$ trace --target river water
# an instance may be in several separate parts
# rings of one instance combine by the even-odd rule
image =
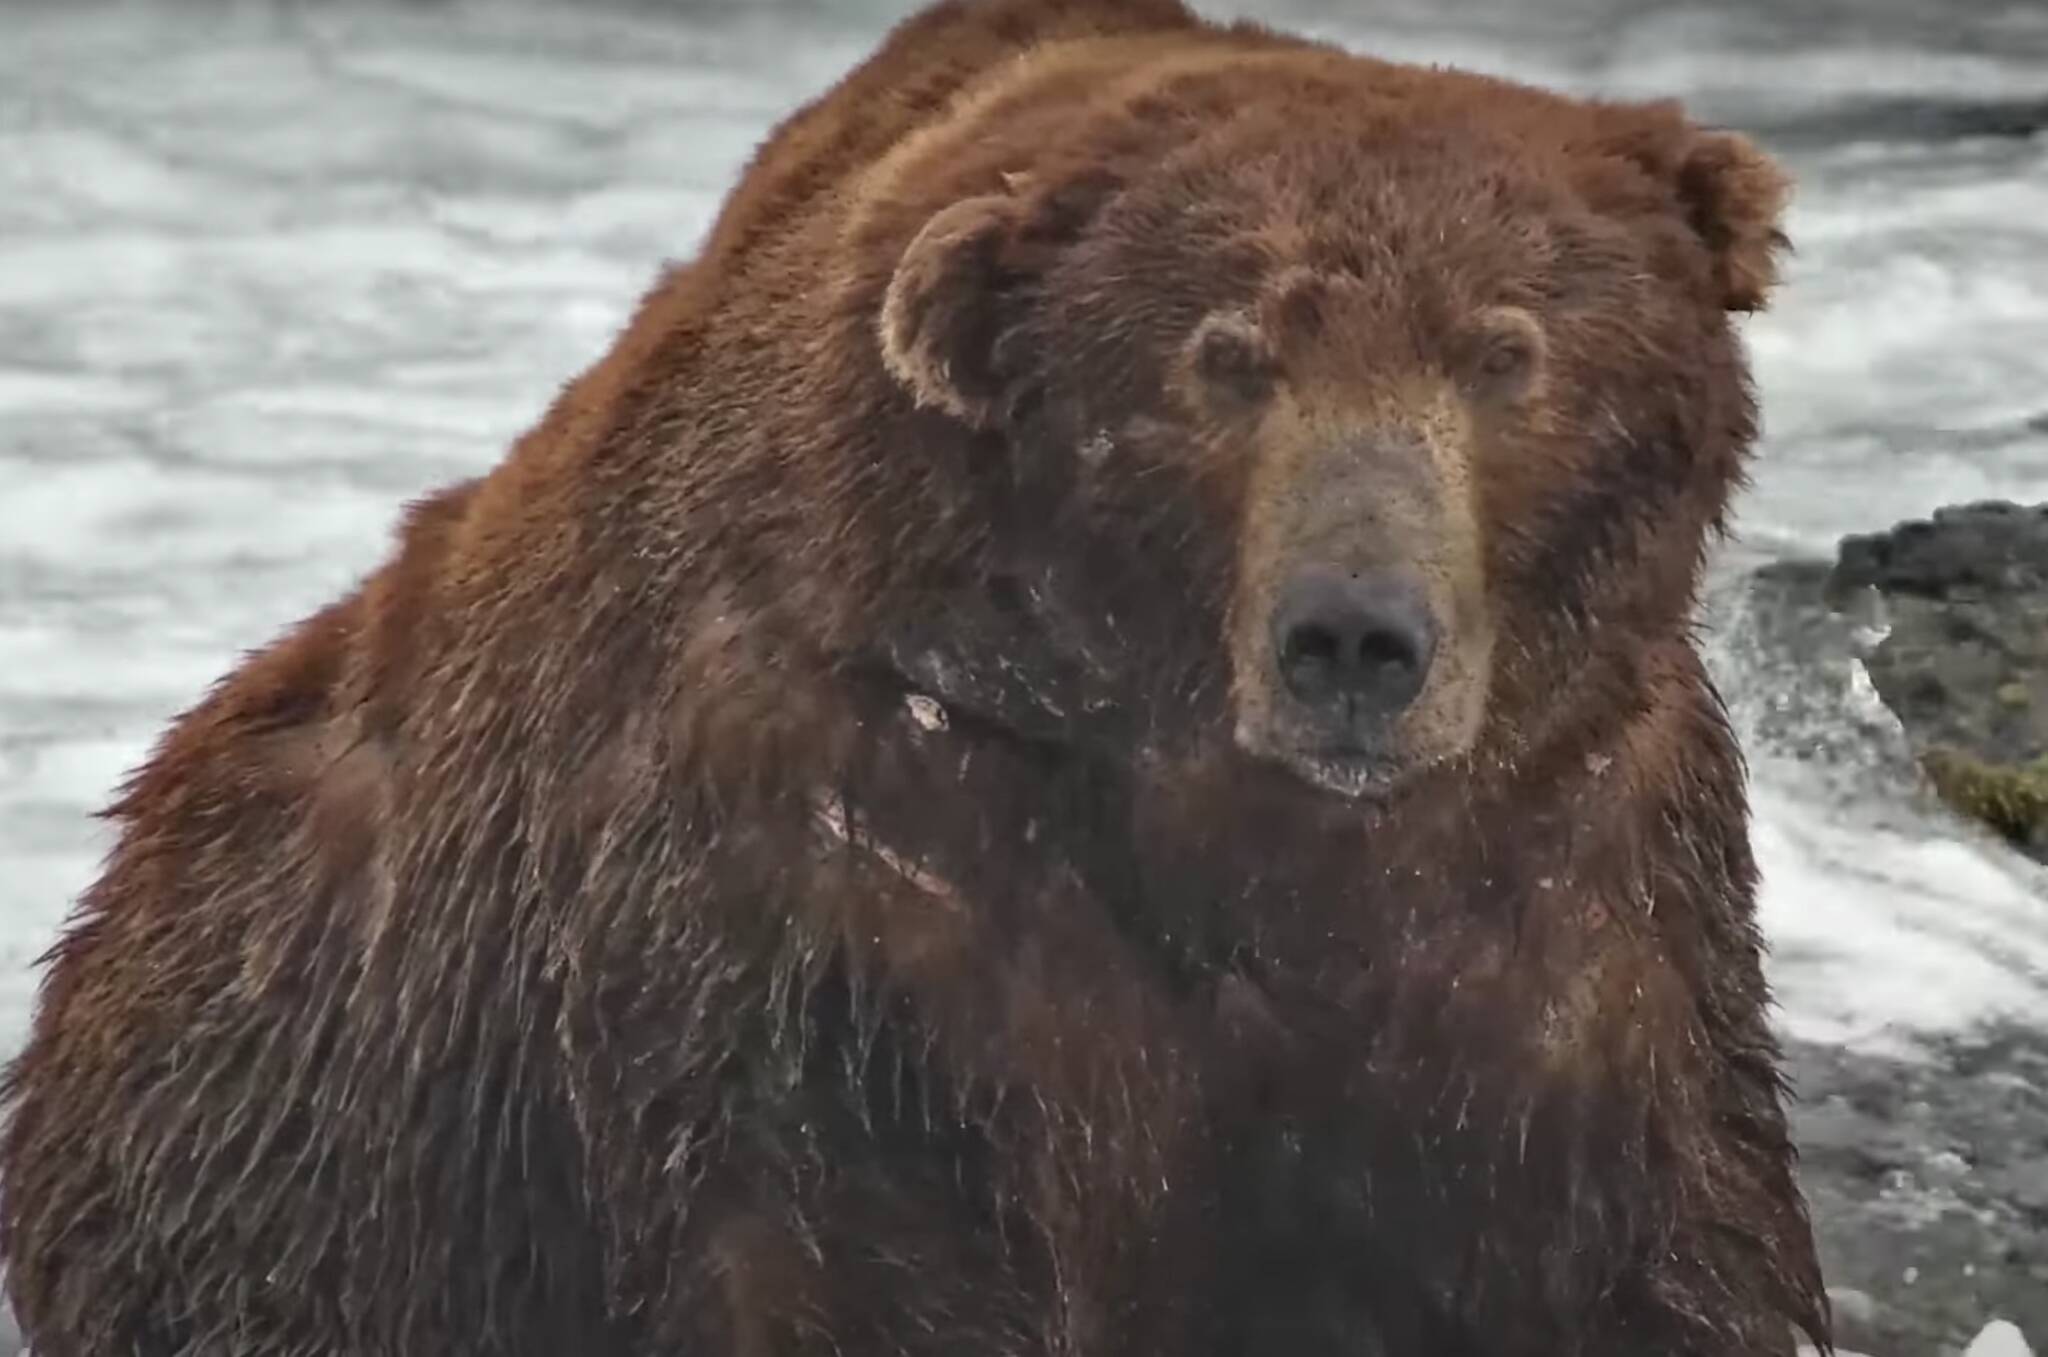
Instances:
[[[489,464],[571,374],[601,351],[661,259],[686,255],[770,120],[844,70],[907,4],[313,4],[10,4],[0,47],[0,1049],[17,1041],[33,995],[32,965],[106,844],[91,815],[165,722],[247,649],[346,587],[381,556],[402,500]],[[1966,499],[2048,497],[2048,1],[1684,0],[1298,0],[1262,8],[1216,0],[1208,13],[1254,15],[1393,57],[1471,66],[1591,94],[1685,97],[1701,116],[1754,131],[1800,180],[1789,229],[1797,247],[1777,306],[1748,324],[1768,428],[1707,615],[1715,664],[1750,743],[1773,977],[1808,1104],[1800,1122],[1833,1271],[1869,1339],[1915,1357],[1961,1342],[1997,1312],[2048,1333],[2048,876],[1933,810],[1896,760],[1839,753],[1840,721],[1876,726],[1851,663],[1786,679],[1751,646],[1747,571],[1765,560],[1828,555],[1836,538]]]

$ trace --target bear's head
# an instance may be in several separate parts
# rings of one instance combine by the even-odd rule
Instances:
[[[1694,126],[1674,106],[1582,103],[1475,77],[1416,71],[1320,52],[1199,64],[1098,95],[1054,123],[999,119],[953,151],[965,191],[924,217],[889,280],[878,329],[886,368],[920,404],[973,431],[965,446],[1002,464],[981,469],[1013,593],[1050,620],[1047,633],[1113,679],[1156,740],[1212,733],[1326,791],[1380,796],[1425,767],[1511,766],[1578,721],[1612,719],[1662,645],[1683,642],[1705,549],[1739,480],[1754,421],[1745,368],[1728,314],[1759,308],[1773,280],[1785,179],[1747,139]]]

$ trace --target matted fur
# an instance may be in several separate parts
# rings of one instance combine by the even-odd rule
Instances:
[[[1750,396],[1726,312],[1762,304],[1784,184],[1755,148],[1657,106],[1599,105],[1195,21],[1173,0],[954,0],[906,22],[870,61],[778,129],[743,176],[700,256],[658,283],[619,340],[490,475],[416,506],[388,565],[242,666],[174,727],[113,809],[120,842],[53,956],[30,1044],[9,1074],[0,1237],[17,1311],[39,1357],[710,1353],[1721,1357],[1779,1351],[1827,1326],[1767,1029],[1739,757],[1686,631],[1701,561],[1751,437]],[[1458,500],[1445,588],[1484,598],[1483,707],[1431,727],[1429,757],[1384,801],[1334,797],[1237,748],[1231,714],[1253,681],[1234,637],[1299,516],[1245,543],[1272,460],[1362,417],[1409,426]],[[1465,384],[1456,337],[1475,316],[1528,350]]]

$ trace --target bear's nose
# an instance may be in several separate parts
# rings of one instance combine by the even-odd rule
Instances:
[[[1339,708],[1346,724],[1388,719],[1405,710],[1422,690],[1437,646],[1437,623],[1420,587],[1405,575],[1390,571],[1350,572],[1321,566],[1298,570],[1280,589],[1272,629],[1279,671],[1292,696],[1311,708]]]

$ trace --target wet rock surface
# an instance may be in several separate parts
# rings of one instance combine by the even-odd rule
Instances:
[[[2030,1337],[2048,1333],[2048,1045],[2037,1032],[2007,1031],[1929,1051],[1926,1060],[1885,1060],[1827,1047],[1793,1045],[1787,1059],[1799,1096],[1792,1113],[1804,1187],[1814,1216],[1842,1348],[1873,1357],[1960,1353],[1992,1317],[2008,1320]]]
[[[1949,805],[1985,823],[2037,860],[2048,861],[2048,508],[1993,502],[1944,509],[1880,533],[1847,537],[1826,583],[1830,602],[1851,615],[1863,615],[1883,637],[1864,651],[1863,664],[1878,695],[1898,718],[1918,758]]]

